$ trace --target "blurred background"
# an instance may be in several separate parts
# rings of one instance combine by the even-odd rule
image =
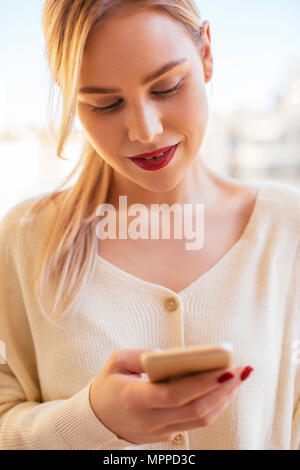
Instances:
[[[202,151],[206,163],[217,172],[240,180],[257,181],[264,179],[274,180],[300,187],[300,0],[254,0],[247,2],[232,0],[197,0],[203,20],[209,20],[214,61],[214,75],[211,83],[206,86],[209,99],[210,116]],[[20,201],[55,189],[72,170],[79,157],[83,133],[80,123],[77,118],[73,135],[64,153],[65,162],[56,156],[56,142],[48,123],[48,108],[50,75],[45,58],[41,19],[44,0],[0,0],[0,218],[11,207]]]

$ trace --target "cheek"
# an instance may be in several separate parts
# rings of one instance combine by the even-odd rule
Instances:
[[[93,117],[93,113],[92,113],[88,110],[82,106],[78,106],[77,109],[77,114],[80,121],[87,134],[90,135],[94,134],[95,128],[96,127],[95,122],[96,121]]]
[[[96,131],[97,127],[99,131],[99,126],[97,126],[97,114],[93,112],[92,112],[86,107],[78,107],[78,116],[80,120],[82,125],[88,134],[89,134],[93,135]]]
[[[110,135],[112,132],[112,125],[107,125],[105,120],[101,120],[97,114],[93,112],[88,109],[84,109],[79,107],[77,111],[78,117],[86,133],[89,137],[92,142],[96,142],[100,143],[101,142],[105,143],[111,139]]]
[[[186,130],[192,133],[196,131],[198,134],[200,129],[204,132],[206,127],[208,119],[208,104],[206,92],[204,86],[197,86],[193,85],[189,90],[182,101],[179,106],[181,120],[184,124],[183,125]]]
[[[77,112],[78,117],[85,132],[87,139],[98,154],[102,156],[106,161],[110,160],[105,157],[107,155],[115,154],[116,151],[114,147],[115,143],[115,140],[111,138],[111,130],[110,126],[106,126],[102,121],[100,126],[97,114],[85,109],[78,107]]]

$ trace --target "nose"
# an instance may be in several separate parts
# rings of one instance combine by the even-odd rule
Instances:
[[[151,142],[157,140],[156,136],[163,133],[163,127],[161,121],[161,114],[156,105],[152,103],[148,104],[145,102],[134,106],[128,109],[127,122],[128,136],[131,141],[139,141],[145,143]]]

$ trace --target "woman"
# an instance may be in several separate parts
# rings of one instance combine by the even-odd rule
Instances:
[[[146,1],[60,0],[46,0],[42,17],[50,70],[63,96],[63,112],[57,155],[61,154],[77,113],[86,134],[86,143],[79,166],[81,171],[75,184],[69,188],[23,202],[8,212],[1,224],[0,310],[1,314],[0,339],[6,344],[6,362],[0,366],[0,449],[300,449],[300,367],[296,349],[300,338],[299,293],[299,275],[300,191],[280,183],[265,181],[259,187],[216,175],[205,166],[200,153],[208,118],[205,84],[211,80],[213,67],[209,22],[202,22],[193,0]],[[120,196],[126,196],[127,207],[139,203],[147,217],[154,203],[202,205],[205,210],[203,247],[197,250],[185,250],[186,238],[153,239],[126,237],[111,239],[97,236],[98,208],[104,202],[121,215]],[[142,352],[155,349],[217,343],[225,340],[232,342],[235,367],[186,377],[166,383],[153,384],[146,380],[139,358]],[[154,152],[165,154],[155,160],[132,160],[133,156]],[[197,223],[193,213],[188,220]]]

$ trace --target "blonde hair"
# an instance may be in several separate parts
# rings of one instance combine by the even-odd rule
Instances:
[[[51,203],[55,205],[55,221],[40,247],[40,251],[37,255],[34,273],[34,293],[43,314],[52,322],[51,318],[60,317],[70,310],[79,297],[85,284],[95,268],[99,240],[96,234],[97,217],[95,215],[98,206],[106,201],[112,173],[112,169],[86,139],[79,161],[71,173],[56,190],[43,196],[30,208],[25,217],[31,219]],[[199,47],[201,31],[201,19],[196,3],[191,0],[45,0],[42,18],[42,23],[46,44],[46,55],[53,81],[50,90],[51,104],[53,87],[57,82],[62,96],[62,115],[59,127],[58,141],[56,153],[60,159],[67,141],[71,134],[76,113],[77,93],[79,76],[85,44],[90,31],[104,21],[106,14],[126,4],[140,8],[161,8],[181,22]],[[49,290],[49,285],[53,285],[55,301],[49,317],[43,306],[42,298],[44,292]],[[78,171],[79,176],[75,184],[67,189],[63,189]]]

